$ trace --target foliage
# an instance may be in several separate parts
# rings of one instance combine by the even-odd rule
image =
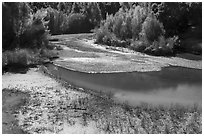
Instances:
[[[100,25],[100,22],[102,19],[101,11],[98,3],[94,2],[87,3],[87,6],[85,6],[85,9],[83,11],[83,13],[87,18],[92,26],[92,28],[96,27]]]
[[[11,48],[9,47],[12,46],[19,46],[19,38],[21,34],[25,31],[25,25],[29,16],[30,9],[26,3],[16,3],[12,2],[14,3],[2,3],[2,37],[3,49]]]
[[[48,59],[52,59],[57,57],[57,54],[52,50],[46,49],[48,48],[37,49],[23,48],[17,48],[14,50],[6,50],[6,51],[2,53],[2,66],[3,70],[5,68],[11,67],[12,68],[18,68],[16,67],[22,68],[29,67],[31,65],[37,65],[42,63]]]
[[[173,54],[173,47],[175,43],[176,42],[170,42],[170,40],[165,39],[164,35],[165,31],[162,24],[158,21],[155,15],[150,12],[149,7],[149,6],[145,7],[137,6],[132,6],[132,8],[122,8],[113,16],[114,15],[107,16],[105,21],[103,22],[102,23],[100,28],[96,33],[96,42],[99,43],[106,44],[110,46],[117,46],[128,47],[134,50],[154,55],[166,55]]]
[[[169,56],[174,54],[174,47],[177,43],[178,37],[174,37],[165,39],[164,36],[160,36],[158,40],[159,41],[154,41],[149,47],[145,48],[144,52],[148,54],[156,55],[158,56],[162,55],[165,56]]]
[[[55,9],[48,7],[50,8],[44,9],[44,12],[47,12],[47,20],[49,21],[48,25],[48,29],[49,29],[51,34],[62,34],[65,30],[66,32],[67,27],[66,25],[68,16],[61,11],[59,11]]]
[[[50,7],[43,10],[47,11],[47,17],[49,21],[48,25],[51,34],[64,34],[86,32],[90,32],[90,30],[99,25],[101,20],[101,12],[97,3],[96,3],[90,2],[92,3],[69,3],[69,6],[67,3],[61,4],[60,3],[61,7],[58,6],[60,9],[54,9]],[[71,10],[67,11],[65,10],[68,10],[68,5]]]
[[[108,15],[112,15],[111,14],[113,15],[118,11],[120,7],[121,7],[119,2],[99,2],[99,6],[101,11],[102,19],[106,19],[108,13]]]
[[[164,2],[162,3],[152,3],[152,7],[155,14],[158,17],[159,21],[163,23],[164,24],[164,28],[166,31],[166,36],[170,36],[179,35],[185,32],[189,27],[194,26],[200,26],[202,21],[202,3],[200,2],[191,2],[193,3],[187,2]]]
[[[150,14],[145,20],[143,24],[142,25],[142,29],[141,34],[143,39],[144,37],[144,40],[148,41],[150,44],[154,41],[156,41],[154,40],[158,41],[158,38],[162,35],[164,35],[164,31],[163,26],[156,18],[155,16]]]
[[[132,41],[131,47],[135,49],[141,46],[141,48],[152,45],[156,46],[159,41],[159,37],[163,36],[166,40],[169,37],[179,36],[182,45],[177,48],[172,49],[181,49],[190,50],[192,49],[200,53],[201,49],[200,43],[202,35],[202,2],[170,2],[166,3],[160,2],[105,2],[40,2],[31,2],[27,3],[21,2],[4,2],[2,5],[2,44],[3,50],[12,49],[17,48],[15,47],[38,48],[48,45],[48,40],[49,32],[52,34],[66,34],[73,33],[90,32],[93,28],[101,27],[98,33],[101,36],[97,36],[100,40],[105,39],[102,43],[115,46],[130,46],[128,41]],[[194,47],[190,47],[190,44],[186,46],[186,42],[189,37],[198,42],[198,46]],[[138,40],[142,42],[134,42]]]
[[[132,17],[130,12],[125,12],[121,9],[120,8],[119,12],[116,13],[114,17],[115,20],[113,26],[113,31],[116,36],[122,40],[124,40],[128,38],[131,38],[132,36],[132,32],[131,27],[132,29],[131,22]]]
[[[89,32],[90,30],[90,23],[87,19],[86,16],[80,13],[73,13],[75,14],[71,14],[68,18],[68,33],[76,33],[85,32]]]
[[[113,46],[117,44],[117,38],[111,33],[110,32],[107,28],[103,27],[105,28],[99,28],[99,29],[95,31],[96,35],[95,39],[96,38],[95,44],[96,43],[100,43],[105,44],[109,46]]]
[[[48,44],[49,30],[48,32],[47,27],[48,21],[46,21],[46,12],[42,10],[38,10],[35,14],[31,15],[30,19],[29,19],[25,28],[26,29],[24,33],[22,35],[20,39],[21,41],[21,47],[31,48],[35,48],[46,47]]]
[[[3,3],[3,15],[2,19],[3,23],[3,28],[2,32],[3,38],[3,49],[12,49],[18,47],[25,47],[29,48],[45,46],[48,44],[47,35],[48,37],[48,32],[46,27],[46,23],[44,19],[45,15],[41,13],[43,12],[38,12],[34,14],[31,13],[31,9],[29,7],[27,3]]]
[[[17,49],[13,51],[7,51],[3,52],[2,57],[2,65],[3,67],[8,66],[13,66],[11,65],[20,66],[24,66],[24,67],[32,63],[34,63],[34,58],[35,58],[34,54],[31,50],[25,49]]]
[[[143,41],[136,40],[132,42],[130,46],[130,48],[136,51],[140,52],[144,52],[144,51],[148,46],[148,44]]]
[[[147,12],[145,8],[140,8],[142,7],[139,6],[135,7],[135,8],[133,12],[133,17],[131,22],[132,24],[131,23],[132,27],[132,38],[135,40],[139,39],[139,34],[142,30],[142,25],[145,20],[147,16]]]

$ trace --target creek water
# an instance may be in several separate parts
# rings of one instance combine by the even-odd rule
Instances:
[[[52,64],[47,64],[46,66],[51,73],[58,78],[77,86],[88,89],[100,91],[111,92],[114,98],[115,99],[122,102],[127,102],[132,105],[137,105],[143,102],[148,103],[155,105],[175,104],[190,105],[197,104],[201,106],[202,104],[202,70],[193,69],[178,67],[170,67],[164,68],[160,71],[150,72],[135,72],[113,73],[85,73],[71,70]]]

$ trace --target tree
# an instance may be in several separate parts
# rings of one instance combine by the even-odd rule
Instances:
[[[102,19],[101,11],[99,7],[98,3],[94,2],[91,2],[87,4],[85,8],[86,10],[85,9],[84,13],[90,22],[94,27],[97,26],[101,25],[100,24],[100,22]]]
[[[31,10],[27,3],[17,2],[9,2],[7,3],[1,3],[3,4],[2,17],[3,27],[2,32],[3,38],[3,48],[9,48],[10,45],[19,47],[20,42],[19,40],[21,35],[22,35],[25,30],[25,26],[30,15]],[[10,37],[11,35],[11,38],[7,38]],[[10,40],[12,41],[9,41]]]

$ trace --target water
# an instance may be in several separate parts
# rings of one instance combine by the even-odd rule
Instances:
[[[52,64],[48,64],[47,66],[51,73],[60,78],[74,85],[85,88],[94,90],[101,91],[111,92],[116,100],[118,100],[122,102],[127,101],[129,104],[134,105],[140,104],[142,102],[154,104],[162,104],[162,105],[175,103],[191,105],[194,104],[202,105],[202,70],[191,69],[187,68],[177,67],[172,67],[164,68],[160,71],[154,72],[143,72],[145,73],[140,72],[108,73],[97,73],[93,74],[74,71],[70,70],[60,67],[58,67]]]

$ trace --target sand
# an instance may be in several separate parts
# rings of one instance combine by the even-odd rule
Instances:
[[[131,72],[135,71],[140,72],[156,71],[160,71],[163,67],[176,66],[198,69],[202,69],[202,60],[192,60],[179,57],[172,57],[152,56],[137,52],[135,52],[129,49],[120,47],[112,47],[98,44],[94,44],[95,39],[90,39],[91,34],[82,34],[78,35],[77,34],[73,35],[57,35],[53,37],[60,40],[52,43],[62,47],[63,50],[58,51],[60,57],[52,62],[57,65],[73,70],[82,72],[91,73],[102,73],[125,72]],[[85,38],[89,36],[89,39]]]

